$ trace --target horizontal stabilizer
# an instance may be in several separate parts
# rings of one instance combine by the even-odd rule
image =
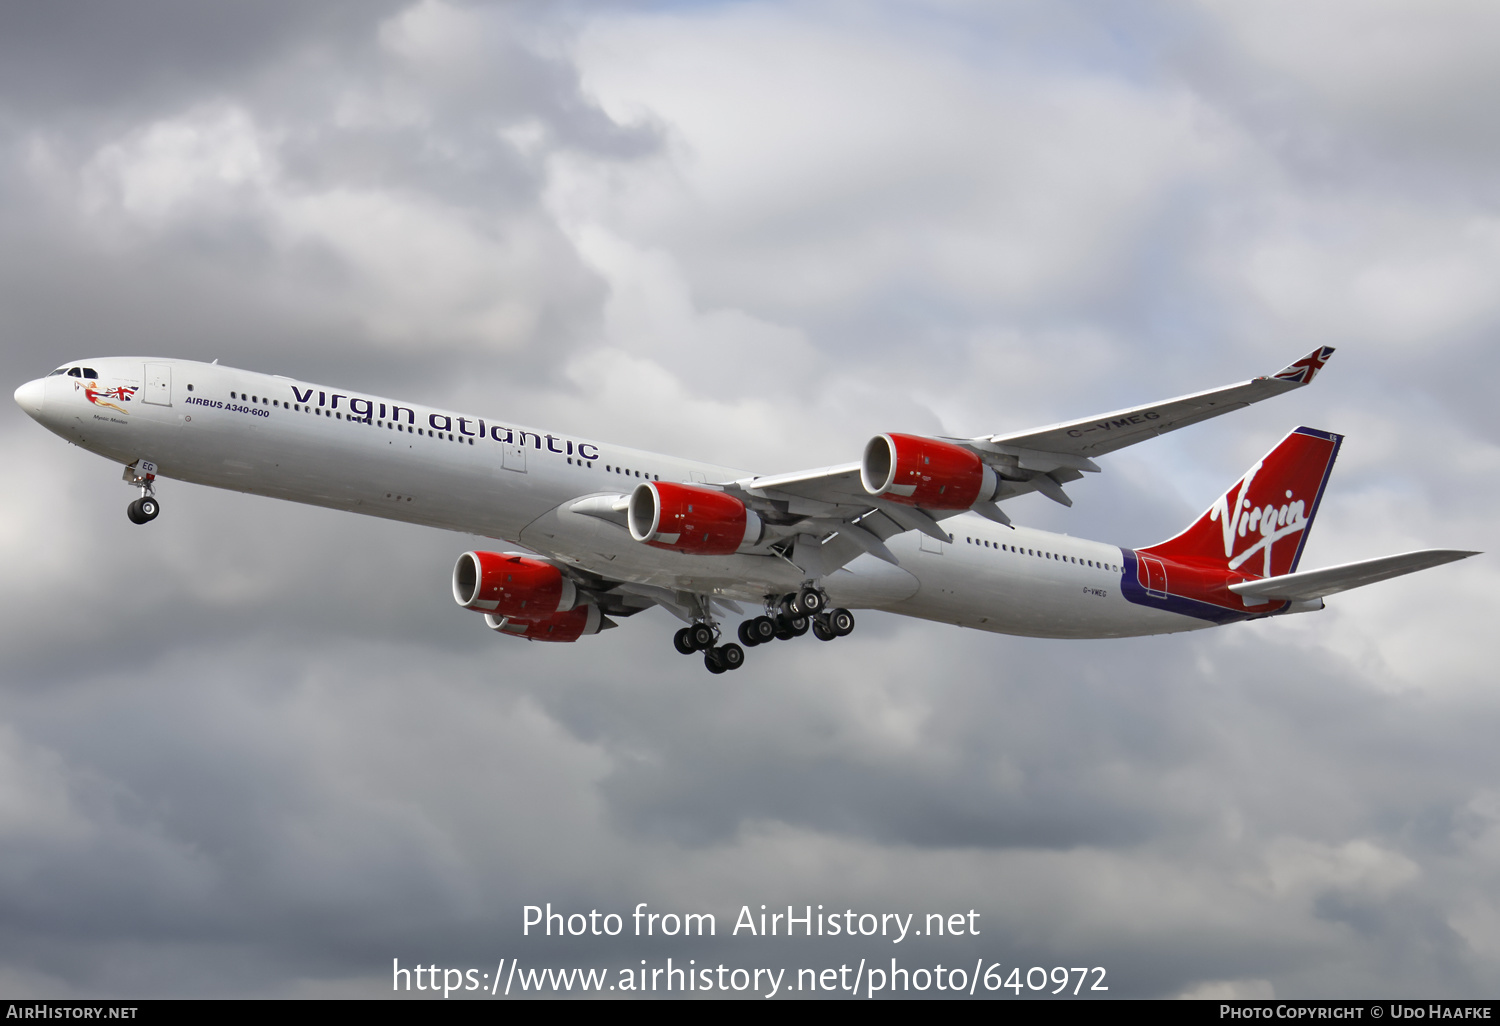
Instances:
[[[1247,599],[1280,600],[1311,600],[1462,559],[1478,554],[1474,551],[1429,549],[1388,556],[1316,570],[1299,572],[1260,580],[1229,584],[1230,590]]]

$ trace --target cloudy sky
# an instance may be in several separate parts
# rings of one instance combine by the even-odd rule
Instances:
[[[1303,564],[1311,567],[1426,546],[1497,550],[1496,326],[1500,326],[1500,8],[1482,1],[476,4],[457,1],[62,0],[0,6],[0,362],[12,387],[78,355],[156,354],[288,374],[770,472],[850,459],[879,430],[975,434],[1047,423],[1269,373],[1319,344],[1340,349],[1314,387],[1110,457],[1067,510],[1030,496],[1009,507],[1017,521],[1133,546],[1171,535],[1293,425],[1348,435]],[[863,613],[853,639],[762,648],[731,678],[671,651],[672,619],[657,610],[571,647],[495,638],[447,595],[451,562],[476,539],[167,482],[159,522],[131,526],[118,469],[51,436],[7,403],[0,754],[0,993],[31,996],[383,996],[392,960],[491,971],[495,963],[632,967],[642,960],[821,968],[897,955],[904,965],[1106,966],[1112,996],[1493,996],[1500,988],[1500,696],[1490,650],[1500,582],[1490,555],[1336,598],[1320,614],[1128,642],[1041,642]],[[724,936],[742,904],[924,913],[978,910],[980,938],[776,942]],[[562,910],[715,912],[715,941],[522,938],[522,906],[547,902]]]

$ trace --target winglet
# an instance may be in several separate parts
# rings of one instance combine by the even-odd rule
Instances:
[[[1334,347],[1325,346],[1317,349],[1273,375],[1276,379],[1302,385],[1309,384],[1323,367],[1327,360],[1335,351]]]

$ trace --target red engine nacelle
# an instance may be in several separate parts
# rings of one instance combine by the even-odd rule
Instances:
[[[868,493],[901,504],[939,510],[963,510],[993,496],[999,484],[997,474],[970,450],[934,439],[904,434],[891,433],[875,437],[866,445],[860,469],[861,482]]]
[[[582,636],[597,634],[603,627],[603,617],[599,607],[590,604],[541,619],[522,619],[511,617],[499,617],[488,613],[485,618],[487,625],[498,633],[533,640],[553,642],[574,642]]]
[[[573,609],[577,602],[576,586],[556,567],[539,560],[520,555],[473,551],[463,554],[456,564],[453,575],[453,592],[456,602],[464,608],[503,616],[545,617]]]
[[[725,555],[753,546],[761,539],[762,525],[759,516],[734,497],[713,489],[663,482],[638,484],[630,498],[627,517],[630,533],[635,540],[652,546],[690,554]]]

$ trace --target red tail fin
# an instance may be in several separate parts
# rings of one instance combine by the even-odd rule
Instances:
[[[1219,568],[1260,577],[1281,576],[1295,570],[1343,437],[1301,426],[1289,434],[1189,528],[1169,540],[1137,551],[1185,564]]]

